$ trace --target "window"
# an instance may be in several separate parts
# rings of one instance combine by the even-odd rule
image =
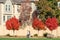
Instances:
[[[60,8],[60,4],[59,2],[59,6]]]
[[[9,6],[9,12],[10,10],[10,4]]]
[[[18,4],[17,8],[18,14],[20,11],[20,6]]]
[[[7,16],[7,20],[9,20],[11,17],[12,16]]]
[[[58,7],[60,7],[60,3],[58,3]]]
[[[5,22],[5,16],[3,16],[3,22]]]
[[[6,12],[7,10],[7,4],[6,6]]]
[[[60,9],[60,2],[58,2],[58,6]]]
[[[10,5],[6,5],[6,8],[5,8],[7,12],[10,12]]]
[[[3,22],[5,22],[11,18],[11,15],[3,15]]]

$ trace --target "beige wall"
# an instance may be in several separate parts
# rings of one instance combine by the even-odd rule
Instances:
[[[14,36],[15,35],[22,36],[26,36],[27,34],[27,30],[30,30],[31,35],[37,34],[40,36],[44,36],[42,35],[47,32],[48,33],[49,33],[53,34],[55,36],[60,36],[60,27],[59,27],[55,30],[52,31],[52,33],[51,32],[49,29],[45,30],[41,30],[40,29],[39,34],[38,33],[38,31],[33,29],[32,26],[27,26],[23,29],[20,28],[19,30],[15,30]],[[5,26],[4,24],[4,26],[0,26],[0,35],[4,35],[8,34],[13,35],[13,30],[7,30]]]

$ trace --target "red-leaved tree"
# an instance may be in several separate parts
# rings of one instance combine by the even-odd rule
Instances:
[[[12,30],[12,26],[10,20],[7,20],[6,25],[6,29],[11,30]]]
[[[13,34],[15,30],[18,30],[20,25],[21,25],[19,21],[17,21],[19,20],[15,18],[17,17],[12,17],[12,18],[6,21],[6,28],[9,30],[13,30]]]
[[[58,22],[56,18],[54,17],[52,18],[48,18],[45,23],[46,23],[47,28],[52,31],[52,30],[57,29],[58,25]]]
[[[39,30],[45,30],[46,29],[44,23],[40,20],[37,18],[35,18],[32,23],[32,27],[37,30],[38,30],[39,33]]]

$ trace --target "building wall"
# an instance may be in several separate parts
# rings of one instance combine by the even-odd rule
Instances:
[[[4,9],[3,11],[4,7],[4,4],[1,3],[0,6],[1,10],[0,8],[1,12],[0,10],[0,14],[1,20],[0,18],[1,22],[0,20],[2,26],[3,22],[3,15],[4,11],[3,13]]]
[[[2,7],[0,3],[0,26],[2,23],[1,19],[2,21],[1,17],[2,19],[2,12],[1,14],[2,10],[1,9]]]
[[[20,6],[20,5],[14,5],[13,15],[16,16],[17,19],[19,19],[19,16],[20,16],[20,12],[17,11],[18,8],[18,6]],[[21,9],[19,8],[19,9]],[[19,11],[21,11],[19,10]]]

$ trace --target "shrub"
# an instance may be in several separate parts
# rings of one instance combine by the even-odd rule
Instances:
[[[10,36],[10,34],[6,34],[6,36]]]
[[[38,37],[38,34],[34,34],[34,37]]]
[[[49,33],[44,33],[43,36],[46,37],[47,37],[47,34]]]

